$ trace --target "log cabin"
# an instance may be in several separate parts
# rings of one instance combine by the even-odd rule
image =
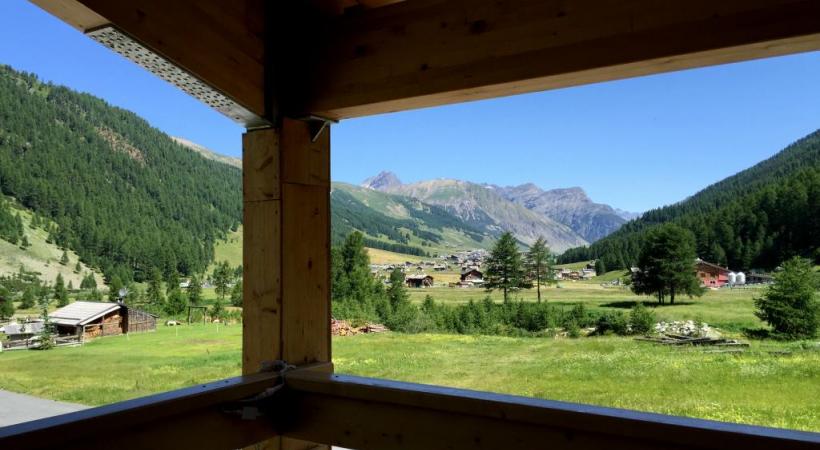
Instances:
[[[306,449],[333,445],[362,449],[492,448],[609,449],[817,449],[819,434],[719,422],[334,374],[330,336],[329,250],[330,130],[336,121],[371,115],[559,88],[820,49],[820,2],[813,0],[640,0],[618,1],[564,0],[329,0],[280,1],[248,0],[31,0],[82,33],[130,59],[243,125],[244,285],[242,376],[0,429],[0,447],[20,449],[49,448],[176,448],[220,449],[237,448]]]

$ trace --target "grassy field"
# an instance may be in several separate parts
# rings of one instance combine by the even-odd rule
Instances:
[[[635,295],[625,288],[615,287],[605,288],[597,284],[586,282],[562,282],[558,286],[542,287],[542,299],[552,304],[569,308],[575,303],[581,302],[592,310],[627,311],[639,301],[654,310],[658,318],[664,320],[699,320],[728,330],[739,331],[745,328],[755,328],[764,325],[754,314],[754,297],[761,295],[762,289],[756,288],[709,290],[702,297],[690,299],[685,297],[677,299],[675,305],[658,305],[653,298]],[[495,302],[500,302],[504,299],[500,290],[490,293],[478,288],[434,288],[409,289],[411,300],[418,303],[422,302],[426,295],[430,295],[436,302],[452,304],[463,304],[470,300],[479,301],[489,295]],[[512,300],[536,301],[536,289],[530,289],[516,293]]]
[[[740,355],[711,353],[697,349],[676,349],[656,346],[620,337],[561,339],[385,333],[333,338],[334,361],[337,372],[633,409],[746,423],[820,431],[820,348],[817,343],[754,342],[750,350]],[[47,352],[25,351],[0,353],[0,388],[47,398],[94,405],[118,401],[240,374],[241,327],[208,324],[159,329],[156,333],[98,339],[82,347],[53,349]]]

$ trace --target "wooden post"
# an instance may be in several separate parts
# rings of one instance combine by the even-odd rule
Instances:
[[[243,374],[257,373],[262,361],[281,359],[295,365],[330,361],[329,223],[330,219],[329,200],[330,179],[329,166],[329,132],[325,130],[316,142],[311,142],[307,123],[285,119],[281,127],[249,131],[243,138],[244,244]]]
[[[307,123],[284,118],[281,127],[248,131],[243,138],[244,241],[243,374],[258,372],[261,362],[281,359],[295,365],[319,362],[330,362],[330,183],[329,130],[325,130],[316,141],[312,143]],[[285,438],[260,443],[255,448],[292,449],[326,447]]]

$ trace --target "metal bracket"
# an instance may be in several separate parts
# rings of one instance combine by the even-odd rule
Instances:
[[[313,115],[307,115],[309,116],[300,117],[296,120],[299,120],[307,122],[309,127],[309,131],[311,136],[311,142],[316,142],[323,132],[330,124],[335,124],[339,121],[331,119]]]

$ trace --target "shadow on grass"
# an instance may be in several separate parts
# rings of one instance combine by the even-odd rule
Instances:
[[[744,336],[750,339],[761,340],[768,339],[772,339],[776,338],[770,330],[765,328],[751,328],[745,327],[741,329]]]
[[[602,304],[599,306],[604,307],[630,309],[634,307],[639,303],[643,304],[644,306],[649,308],[662,307],[671,307],[678,306],[691,305],[695,302],[687,301],[678,301],[674,304],[668,303],[660,304],[656,301],[642,301],[640,302],[632,300],[633,301],[619,301]]]

